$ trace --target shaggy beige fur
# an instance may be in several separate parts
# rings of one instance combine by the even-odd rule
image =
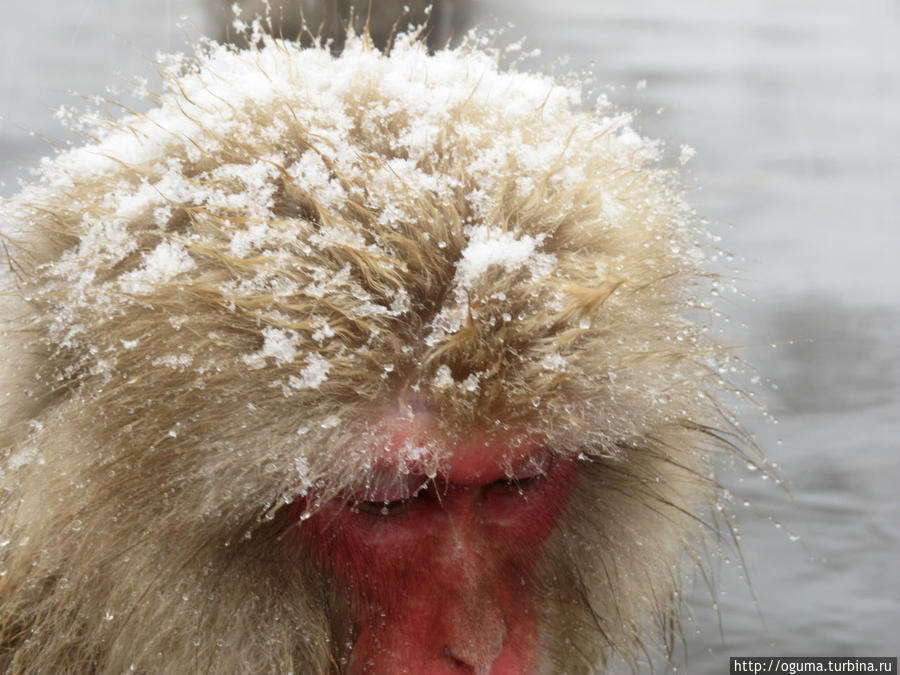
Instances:
[[[342,601],[302,554],[283,545],[287,505],[300,495],[326,500],[366,481],[384,432],[376,423],[385,409],[426,406],[447,438],[462,438],[473,429],[543,438],[549,448],[582,460],[578,487],[544,560],[541,589],[547,672],[591,672],[597,663],[622,657],[633,662],[672,639],[681,554],[703,534],[703,512],[718,495],[709,468],[709,452],[720,445],[712,428],[723,425],[714,361],[720,351],[695,321],[705,252],[670,172],[657,166],[658,147],[629,129],[627,116],[580,110],[579,91],[548,78],[500,69],[497,57],[472,44],[428,56],[422,43],[405,38],[386,56],[352,37],[341,57],[256,35],[246,52],[209,45],[196,61],[168,63],[166,90],[153,111],[100,125],[94,141],[44,162],[41,179],[1,207],[12,269],[3,311],[3,451],[0,533],[0,666],[12,672],[309,673],[340,671],[347,636],[335,633]],[[401,457],[438,469],[442,447],[407,447]]]

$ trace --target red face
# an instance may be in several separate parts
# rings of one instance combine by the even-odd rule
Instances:
[[[512,449],[502,442],[487,444],[480,441],[457,446],[434,480],[416,473],[363,490],[319,509],[301,528],[304,540],[333,573],[336,585],[349,591],[355,639],[348,669],[350,675],[386,673],[512,675],[531,673],[537,670],[540,639],[532,579],[544,545],[555,526],[569,494],[575,465],[536,446]]]

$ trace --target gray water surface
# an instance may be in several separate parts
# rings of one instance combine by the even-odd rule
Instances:
[[[685,624],[688,674],[724,674],[728,655],[897,655],[900,632],[900,198],[900,3],[892,0],[528,0],[474,0],[482,21],[497,27],[512,21],[508,36],[528,35],[528,45],[542,49],[539,65],[558,71],[592,71],[599,89],[622,108],[643,110],[636,123],[646,134],[666,139],[675,158],[682,143],[698,150],[690,164],[691,201],[736,258],[722,270],[737,277],[744,294],[725,293],[721,306],[733,319],[723,328],[761,375],[758,394],[777,422],[749,409],[747,424],[775,463],[790,493],[742,465],[728,475],[750,585],[737,556],[725,549],[718,558],[717,613],[701,584],[691,595],[691,614]],[[57,106],[79,104],[67,92],[106,96],[105,86],[141,75],[154,84],[153,53],[181,48],[186,33],[218,30],[201,0],[46,0],[34,4],[4,2],[0,38],[0,195],[14,193],[21,165],[31,165],[54,144],[69,138],[51,117]]]

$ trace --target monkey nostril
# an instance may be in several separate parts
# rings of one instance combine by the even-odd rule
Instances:
[[[465,661],[455,656],[453,652],[449,646],[446,646],[443,652],[445,659],[455,672],[464,673],[475,675],[476,671],[474,667],[470,665]]]

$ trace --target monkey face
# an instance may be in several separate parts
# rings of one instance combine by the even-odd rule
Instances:
[[[401,473],[389,464],[392,451],[386,452],[380,478],[324,505],[299,528],[306,551],[312,549],[337,586],[346,589],[350,612],[348,669],[350,673],[416,672],[421,673],[530,673],[538,669],[540,633],[533,577],[544,547],[567,501],[577,468],[571,460],[555,456],[540,444],[532,441],[512,448],[508,439],[488,440],[479,435],[455,445],[432,477],[412,466]],[[403,432],[392,437],[399,444],[403,442]]]

